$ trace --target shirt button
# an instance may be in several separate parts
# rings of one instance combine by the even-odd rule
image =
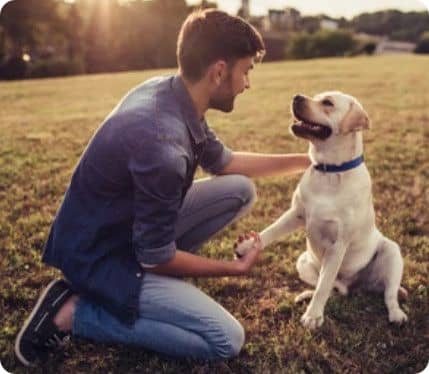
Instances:
[[[136,275],[137,278],[141,278],[142,275],[141,272],[137,272]]]

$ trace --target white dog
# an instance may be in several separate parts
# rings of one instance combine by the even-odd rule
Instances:
[[[311,98],[300,95],[293,97],[292,112],[297,121],[291,127],[292,134],[310,141],[309,155],[313,163],[305,172],[293,195],[292,206],[275,222],[259,234],[264,248],[300,226],[305,226],[307,237],[307,250],[298,258],[297,267],[301,279],[315,287],[314,291],[305,291],[296,298],[297,302],[307,298],[312,298],[301,320],[304,326],[313,329],[322,325],[325,305],[334,287],[342,294],[347,294],[349,286],[356,283],[362,284],[370,289],[384,291],[384,298],[388,311],[389,321],[401,323],[407,320],[407,316],[401,309],[398,302],[398,292],[407,293],[400,285],[403,271],[403,262],[398,245],[384,236],[375,226],[375,216],[373,207],[370,176],[363,160],[363,143],[361,130],[369,128],[369,118],[359,102],[354,98],[339,92],[326,92]],[[236,252],[241,255],[252,246],[252,239],[247,239],[238,244]]]

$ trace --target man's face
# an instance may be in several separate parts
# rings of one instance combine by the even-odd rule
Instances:
[[[218,88],[214,93],[210,99],[209,106],[210,108],[220,110],[224,112],[230,112],[233,110],[235,97],[246,89],[250,88],[249,75],[249,70],[253,68],[253,57],[247,57],[236,60],[234,64],[226,67],[227,71],[223,80]]]

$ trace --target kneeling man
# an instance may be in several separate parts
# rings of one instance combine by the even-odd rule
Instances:
[[[261,36],[252,26],[241,19],[216,10],[194,12],[185,21],[180,32],[177,47],[178,75],[152,78],[128,93],[98,129],[82,155],[52,226],[43,256],[44,262],[61,270],[66,280],[55,280],[45,289],[17,337],[15,347],[16,356],[25,365],[34,364],[59,345],[71,334],[100,342],[115,342],[140,346],[173,357],[212,360],[228,358],[238,354],[244,342],[244,332],[240,323],[219,304],[181,277],[204,277],[248,274],[257,260],[260,250],[259,242],[244,258],[228,261],[205,258],[197,254],[198,249],[213,235],[248,211],[255,199],[255,188],[249,177],[253,177],[303,171],[310,164],[307,155],[269,155],[235,152],[225,147],[206,123],[204,116],[209,108],[232,112],[235,97],[249,87],[249,71],[265,51]],[[198,165],[216,177],[192,182]]]

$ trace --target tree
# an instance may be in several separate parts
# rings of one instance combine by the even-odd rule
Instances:
[[[74,60],[82,56],[82,32],[83,22],[81,17],[79,11],[77,4],[73,2],[70,7],[67,13],[66,22],[66,32],[68,43],[68,56],[70,60]]]
[[[5,32],[2,26],[0,24],[0,64],[6,54],[6,39]]]
[[[316,32],[316,31],[320,29],[320,21],[319,17],[313,16],[306,16],[301,18],[300,27],[300,29],[311,34]]]
[[[185,0],[158,0],[156,3],[158,16],[160,21],[161,29],[160,39],[157,44],[163,48],[159,48],[159,67],[171,67],[176,66],[176,49],[177,37],[179,33],[181,25],[187,16],[187,6]],[[205,0],[204,4],[206,7],[210,7],[214,4]]]
[[[429,52],[429,31],[422,34],[414,52],[420,54],[428,54]]]
[[[120,61],[128,61],[128,66],[133,69],[169,67],[176,66],[176,43],[179,30],[188,13],[188,9],[185,0],[154,0],[149,2],[145,1],[136,1],[126,5],[127,25],[123,25],[121,33],[120,50]]]
[[[362,50],[365,54],[370,55],[374,54],[375,51],[377,46],[375,42],[368,42],[363,45]]]
[[[397,10],[386,10],[373,13],[363,13],[353,18],[349,23],[356,32],[362,32],[375,35],[384,35],[388,36],[392,39],[416,42],[421,34],[429,28],[429,12],[410,12],[404,13]]]
[[[116,0],[98,0],[90,2],[90,11],[88,25],[84,36],[85,46],[85,55],[86,71],[91,72],[102,72],[114,70],[115,65],[114,60],[115,46],[116,44],[114,39],[118,37],[116,27],[118,14],[120,14],[119,5]]]
[[[10,46],[9,54],[16,56],[21,56],[24,51],[29,51],[45,43],[53,35],[49,33],[60,23],[57,11],[57,2],[54,0],[38,0],[36,8],[32,0],[16,0],[6,4],[0,14],[0,24],[4,31],[6,40],[8,39]]]
[[[350,32],[342,30],[331,31],[321,30],[313,34],[303,33],[295,35],[290,42],[287,53],[288,56],[294,58],[311,58],[320,57],[343,56],[352,52],[356,46],[356,42]]]
[[[32,0],[16,0],[6,4],[0,14],[0,26],[2,30],[2,38],[4,61],[1,67],[1,78],[6,79],[15,79],[24,78],[27,72],[28,62],[23,60],[24,53],[31,55],[37,54],[41,48],[45,48],[45,46],[60,45],[64,43],[64,36],[61,32],[61,21],[57,12],[57,1],[53,0],[38,0],[36,8]]]

